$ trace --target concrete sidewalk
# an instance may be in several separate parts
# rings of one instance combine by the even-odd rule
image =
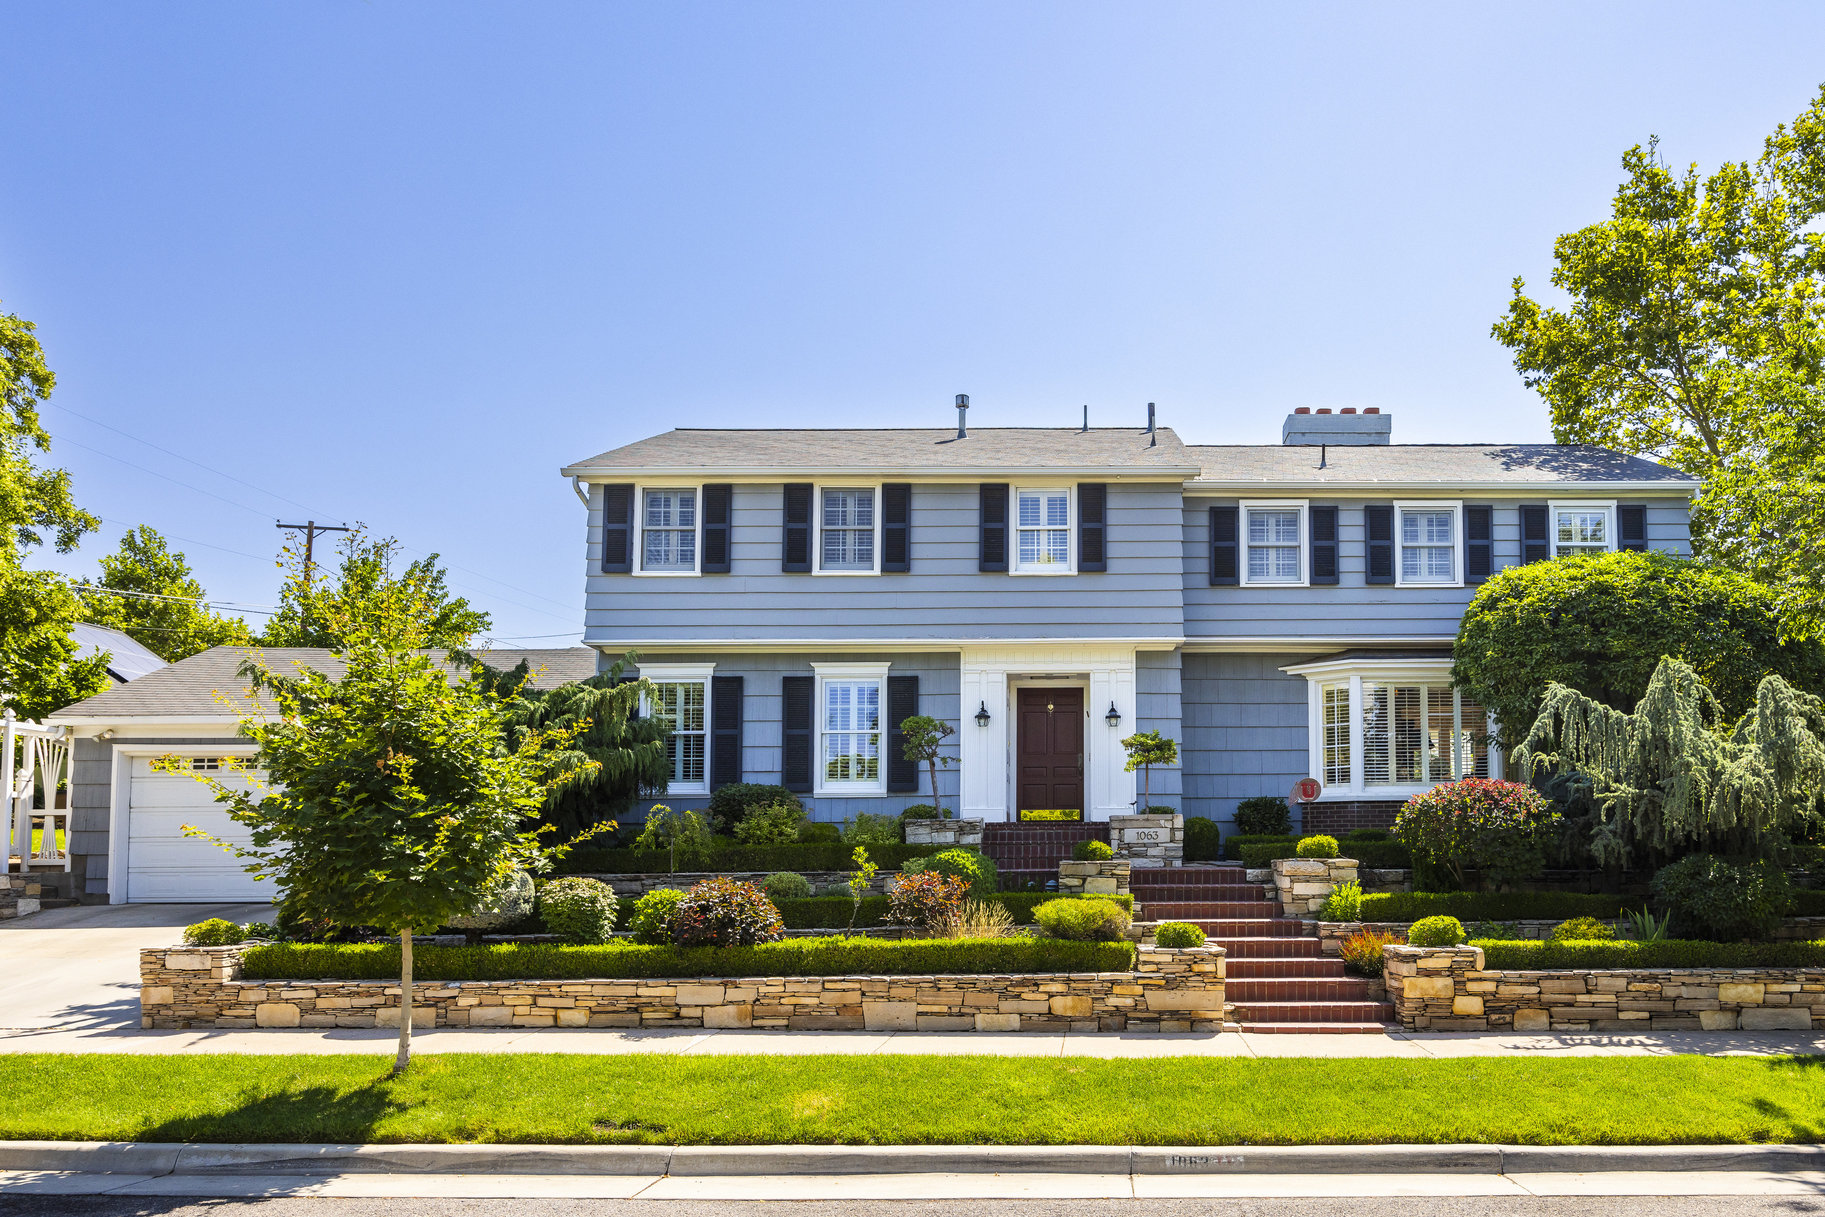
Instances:
[[[439,1029],[414,1032],[414,1051],[480,1053],[866,1055],[926,1054],[1043,1057],[1146,1058],[1196,1056],[1256,1058],[1283,1057],[1443,1059],[1490,1056],[1565,1057],[1610,1056],[1825,1054],[1825,1034],[1814,1032],[1720,1033],[1672,1032],[1633,1034],[1386,1033],[1380,1034],[1112,1033],[1092,1034],[837,1032],[738,1030]],[[398,1035],[393,1029],[182,1031],[54,1028],[0,1032],[0,1053],[105,1053],[392,1054]]]

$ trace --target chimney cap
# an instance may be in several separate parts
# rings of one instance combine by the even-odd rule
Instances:
[[[1332,408],[1319,408],[1315,411],[1319,415],[1329,415],[1333,413]]]
[[[1367,407],[1363,409],[1363,413],[1369,415],[1377,415],[1381,413],[1380,408],[1376,407]]]
[[[1356,407],[1344,407],[1339,410],[1339,413],[1343,415],[1353,415],[1357,413]]]

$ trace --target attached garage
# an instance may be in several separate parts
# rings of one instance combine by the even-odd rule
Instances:
[[[243,862],[212,839],[186,835],[185,826],[201,829],[220,840],[244,845],[251,842],[250,830],[231,819],[214,798],[213,788],[200,778],[207,776],[244,789],[249,776],[236,771],[223,753],[176,754],[184,770],[172,773],[163,762],[155,769],[156,756],[121,754],[120,764],[129,770],[126,821],[127,902],[261,902],[273,899],[273,884],[246,874]]]

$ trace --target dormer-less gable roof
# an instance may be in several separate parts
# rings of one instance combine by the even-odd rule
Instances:
[[[1186,450],[1200,466],[1200,473],[1188,483],[1188,489],[1245,492],[1264,490],[1306,490],[1386,492],[1398,490],[1502,490],[1575,493],[1618,492],[1697,493],[1699,480],[1653,461],[1586,444],[1385,444],[1381,445],[1191,445]]]

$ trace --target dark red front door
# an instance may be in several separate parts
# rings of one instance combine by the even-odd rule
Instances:
[[[1017,810],[1083,809],[1083,761],[1084,715],[1083,691],[1079,688],[1020,688],[1017,693]]]

